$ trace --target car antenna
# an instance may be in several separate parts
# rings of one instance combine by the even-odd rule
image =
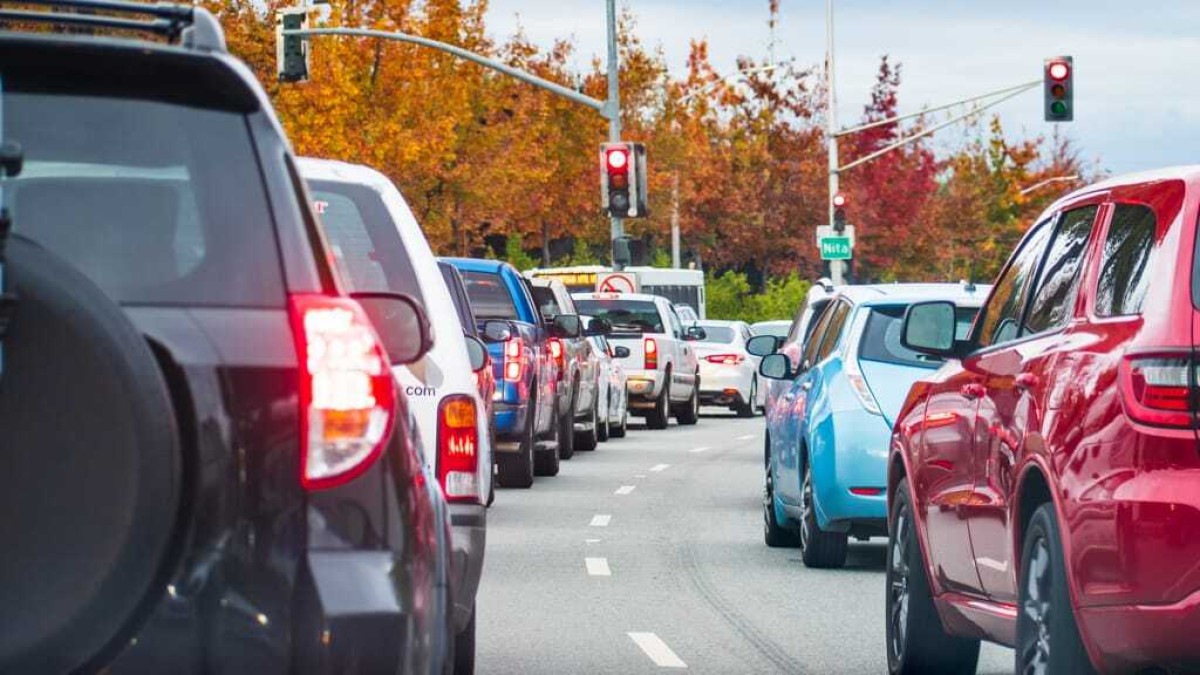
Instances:
[[[975,260],[973,257],[969,264],[968,277],[961,282],[965,291],[969,293],[974,293],[977,289],[975,282],[974,284]]]

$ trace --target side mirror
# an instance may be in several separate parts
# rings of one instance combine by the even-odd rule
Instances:
[[[584,334],[586,336],[606,336],[612,333],[612,324],[605,319],[599,318],[592,318],[589,322]]]
[[[613,354],[615,358],[628,358],[631,353],[628,347],[622,346],[615,346],[613,349]]]
[[[777,336],[769,335],[753,336],[747,343],[747,350],[752,356],[764,357],[773,353],[777,350],[780,345],[780,340]]]
[[[786,355],[775,353],[764,356],[759,366],[759,371],[762,376],[770,379],[779,380],[790,380],[794,375],[791,369],[790,361]]]
[[[406,365],[416,362],[424,356],[433,345],[432,330],[427,316],[418,302],[410,296],[398,293],[376,292],[351,293],[352,298],[361,305],[373,324],[393,365]]]
[[[485,341],[493,343],[505,342],[513,337],[513,332],[511,326],[507,321],[499,320],[488,320],[484,322],[482,334]]]
[[[901,344],[908,349],[920,353],[942,357],[953,356],[955,352],[956,306],[950,301],[930,301],[913,304],[908,308],[902,325],[901,336]]]
[[[684,339],[688,341],[701,341],[707,338],[707,333],[704,328],[697,326],[692,326],[685,329]]]
[[[551,323],[551,332],[552,336],[562,339],[571,339],[580,337],[582,334],[582,324],[579,316],[570,314],[561,314],[556,316]]]
[[[488,352],[484,343],[479,339],[470,335],[465,335],[466,344],[469,360],[470,367],[473,372],[478,372],[486,367],[488,360]]]

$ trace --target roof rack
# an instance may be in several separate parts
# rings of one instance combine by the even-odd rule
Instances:
[[[150,4],[125,0],[0,0],[0,23],[17,22],[29,22],[87,29],[115,29],[158,35],[189,48],[225,52],[224,34],[214,16],[205,9],[188,5],[161,3]],[[19,4],[20,9],[5,9],[5,4]],[[32,7],[46,8],[47,12],[28,8]]]

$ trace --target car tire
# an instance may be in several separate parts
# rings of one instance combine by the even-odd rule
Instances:
[[[773,548],[797,548],[800,544],[798,532],[784,526],[777,521],[774,505],[773,486],[773,469],[768,459],[764,484],[763,510],[764,520],[764,541],[767,546]]]
[[[150,343],[115,302],[68,262],[16,233],[7,241],[7,286],[16,296],[16,306],[4,343],[4,363],[0,383],[0,452],[4,457],[0,483],[0,530],[5,534],[0,566],[5,601],[0,605],[0,673],[73,672],[132,627],[131,623],[145,608],[147,598],[161,596],[185,488],[185,454],[170,390],[163,368],[170,356],[157,357]]]
[[[619,425],[611,427],[610,432],[610,438],[623,438],[626,436],[628,427],[628,407],[623,407],[621,413],[621,421]]]
[[[600,442],[607,442],[611,434],[611,429],[610,416],[612,407],[611,396],[610,392],[606,400],[603,417],[597,420],[598,425],[597,430],[597,440]]]
[[[758,395],[757,384],[757,377],[752,378],[748,397],[745,402],[736,407],[737,415],[742,418],[752,418],[756,416],[758,406],[757,399]]]
[[[805,458],[803,469],[801,491],[801,509],[802,513],[799,531],[801,558],[806,567],[818,569],[836,569],[845,566],[848,550],[848,533],[823,531],[820,527],[816,517],[812,481],[811,463]]]
[[[458,675],[473,675],[475,670],[476,650],[476,621],[477,607],[472,607],[470,620],[463,630],[455,636],[454,645],[454,661],[453,674]]]
[[[973,675],[976,671],[980,647],[979,640],[950,635],[944,629],[935,607],[923,557],[916,532],[916,523],[907,480],[902,480],[896,490],[889,519],[889,534],[886,570],[886,647],[890,675]]]
[[[590,409],[591,411],[590,416],[591,428],[574,434],[574,440],[576,449],[582,452],[587,452],[595,450],[599,441],[599,429],[598,396],[593,395],[593,402]]]
[[[698,424],[699,416],[699,377],[697,373],[690,399],[676,412],[675,416],[679,424],[687,426]]]
[[[574,429],[575,409],[577,404],[579,393],[578,381],[575,381],[571,389],[570,397],[566,411],[563,416],[559,419],[557,436],[558,440],[558,457],[562,460],[569,460],[573,457],[575,448],[575,436]]]
[[[537,476],[546,477],[552,477],[559,474],[561,463],[560,453],[561,435],[561,424],[555,423],[552,427],[551,443],[541,448],[534,449],[534,472]]]
[[[497,478],[503,487],[509,488],[526,489],[530,488],[534,481],[534,463],[536,448],[535,420],[537,408],[537,400],[531,398],[528,407],[528,413],[518,452],[514,454],[503,453],[497,455]]]
[[[1015,650],[1015,663],[1019,673],[1031,672],[1066,673],[1088,675],[1096,673],[1082,642],[1070,597],[1060,532],[1052,503],[1045,503],[1035,511],[1029,523],[1023,542],[1018,593],[1017,644]]]
[[[661,430],[667,428],[669,419],[669,391],[670,371],[665,371],[665,378],[663,388],[653,408],[647,410],[646,415],[646,422],[647,428],[654,430]]]

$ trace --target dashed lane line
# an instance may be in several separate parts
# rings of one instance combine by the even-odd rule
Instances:
[[[670,464],[661,464],[661,463],[654,466],[649,470],[652,472],[661,472],[669,468]]]
[[[637,487],[633,485],[622,485],[616,490],[614,494],[619,495],[627,495],[633,492]]]
[[[611,514],[595,514],[590,523],[590,527],[608,527],[612,517]]]
[[[750,435],[744,435],[737,438],[737,440],[741,441],[750,440],[757,438],[757,435],[753,434],[748,434]]]
[[[628,632],[627,634],[656,665],[663,668],[686,669],[687,666],[664,641],[653,632]]]
[[[689,453],[702,453],[710,449],[708,446],[698,447],[690,450]]]
[[[611,570],[606,558],[598,557],[586,557],[585,562],[587,573],[591,576],[602,576],[607,577],[611,576]]]

